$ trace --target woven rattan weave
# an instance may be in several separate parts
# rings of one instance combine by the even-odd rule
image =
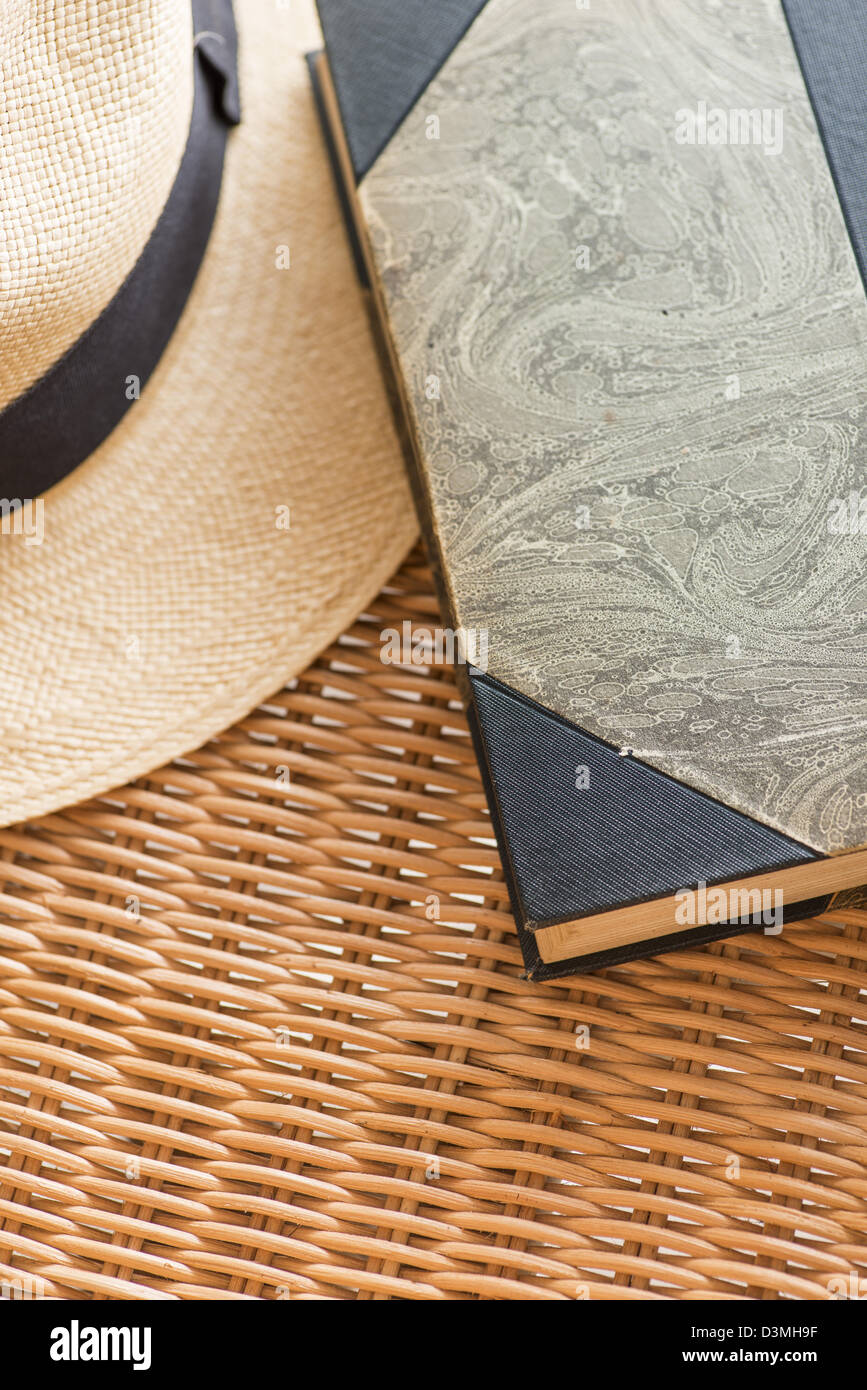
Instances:
[[[198,753],[112,795],[0,834],[0,1180],[0,1276],[9,1295],[70,1298],[823,1299],[867,1287],[867,913],[852,910],[784,930],[624,967],[568,984],[531,986],[524,979],[483,795],[451,669],[382,663],[383,630],[437,622],[428,570],[416,552],[366,615],[296,683]]]

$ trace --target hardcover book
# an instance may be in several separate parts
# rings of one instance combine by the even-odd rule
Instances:
[[[447,619],[468,657],[459,669],[528,970],[534,979],[565,975],[809,916],[867,880],[867,749],[865,743],[867,480],[867,180],[867,34],[857,0],[437,0],[318,0],[326,48],[311,65],[359,259],[401,404],[421,513]]]

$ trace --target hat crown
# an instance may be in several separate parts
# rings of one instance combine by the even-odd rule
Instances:
[[[139,257],[170,192],[187,141],[193,93],[192,16],[188,0],[4,0],[0,40],[0,410],[33,385],[75,342],[111,300]]]

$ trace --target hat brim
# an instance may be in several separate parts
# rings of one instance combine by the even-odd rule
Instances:
[[[283,8],[264,0],[237,5],[243,120],[229,138],[217,217],[203,262],[179,326],[141,398],[91,459],[45,496],[42,544],[14,534],[0,537],[2,610],[0,824],[6,825],[108,790],[196,747],[231,724],[308,665],[368,604],[412,544],[417,528],[395,430],[317,121],[303,54],[319,40],[308,0]]]

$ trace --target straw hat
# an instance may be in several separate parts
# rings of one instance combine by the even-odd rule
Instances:
[[[308,0],[236,0],[234,25],[229,0],[5,0],[0,24],[0,825],[32,816],[115,786],[195,747],[236,720],[301,669],[364,608],[410,546],[416,529],[397,442],[310,94],[303,54],[320,42]]]

